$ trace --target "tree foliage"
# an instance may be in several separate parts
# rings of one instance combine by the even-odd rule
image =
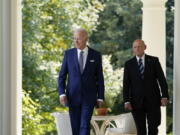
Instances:
[[[104,55],[103,58],[103,69],[105,88],[105,102],[107,107],[111,110],[113,107],[117,97],[117,95],[122,94],[122,88],[123,72],[123,68],[120,69],[120,68],[114,70],[112,64],[110,63],[111,57],[111,55],[107,56],[109,55]]]
[[[141,37],[142,21],[142,12],[141,10],[142,4],[140,0],[113,0],[111,1],[109,0],[105,2],[105,6],[104,11],[100,13],[99,24],[96,31],[92,34],[91,39],[92,43],[96,49],[100,50],[103,54],[112,54],[112,56],[111,61],[114,66],[118,67],[122,67],[125,60],[127,60],[132,54],[130,50],[127,49],[131,48],[131,46],[134,39],[139,38]]]
[[[23,91],[23,101],[22,99],[23,107],[23,135],[35,135],[44,134],[49,131],[52,131],[55,127],[54,123],[53,125],[53,120],[52,116],[50,116],[48,112],[45,112],[41,111],[40,107],[40,103],[39,105],[38,101],[33,101],[30,97],[28,92]]]

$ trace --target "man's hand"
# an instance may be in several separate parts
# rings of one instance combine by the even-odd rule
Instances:
[[[161,106],[167,106],[168,102],[168,99],[166,98],[162,98],[161,101]]]
[[[103,101],[99,100],[97,100],[97,106],[96,104],[97,108],[98,108],[102,107],[103,103]]]
[[[59,99],[61,104],[65,106],[67,103],[67,98],[64,94],[64,96],[61,96]]]
[[[127,102],[129,103],[125,103],[124,106],[125,110],[128,111],[132,111],[132,108],[131,103]]]

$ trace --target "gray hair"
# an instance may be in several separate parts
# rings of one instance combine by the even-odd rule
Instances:
[[[88,39],[88,34],[86,30],[83,28],[77,28],[73,30],[73,33],[82,32],[87,36]]]

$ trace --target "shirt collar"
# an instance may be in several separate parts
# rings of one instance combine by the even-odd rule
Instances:
[[[85,54],[86,53],[88,52],[88,47],[86,46],[83,50],[79,49],[77,49],[78,51],[79,54],[82,50]]]
[[[141,58],[143,62],[145,58],[145,54],[144,53],[142,57],[137,56],[136,54],[136,58],[138,62],[140,58]]]

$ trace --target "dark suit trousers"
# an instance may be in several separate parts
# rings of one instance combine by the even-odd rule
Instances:
[[[94,105],[89,105],[85,103],[80,104],[82,105],[74,106],[69,106],[69,112],[70,116],[71,124],[73,135],[90,135],[90,122],[92,115],[94,107]]]
[[[147,130],[145,129],[148,129],[148,135],[157,135],[158,133],[158,126],[160,125],[161,119],[161,114],[160,107],[157,103],[157,105],[153,105],[151,101],[149,101],[154,99],[152,99],[144,98],[142,104],[143,105],[139,108],[137,108],[133,109],[132,114],[134,118],[136,125],[137,131],[137,135],[147,135]],[[146,128],[146,119],[147,121],[148,128]]]

